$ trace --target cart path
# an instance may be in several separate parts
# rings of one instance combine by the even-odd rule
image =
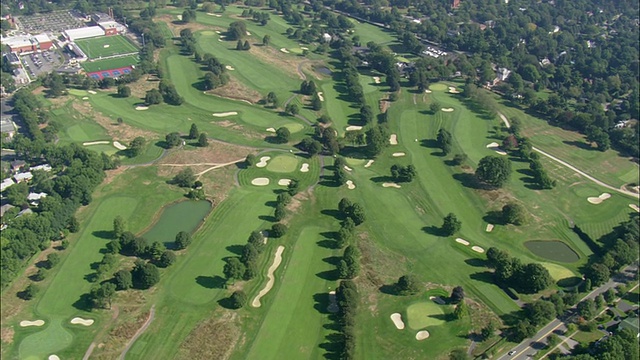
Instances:
[[[149,316],[148,318],[142,326],[135,334],[130,340],[118,359],[120,360],[124,360],[126,356],[127,353],[136,341],[150,325],[154,318],[155,312],[155,305],[153,305],[150,310]]]
[[[601,186],[616,192],[639,199],[640,199],[640,194],[625,190],[621,189],[615,187],[605,183],[582,171],[570,164],[550,154],[535,147],[532,147],[532,151],[533,150],[570,169],[576,173],[584,177]],[[510,128],[510,124],[507,118],[502,113],[497,113],[502,120],[507,128]]]
[[[96,335],[95,339],[97,339],[101,338],[104,332],[110,327],[113,322],[119,315],[119,308],[116,304],[112,307],[113,309],[113,313],[110,322],[106,325],[103,328],[98,335]],[[90,344],[90,345],[83,357],[83,360],[88,360],[90,357],[96,345],[97,345],[95,341]]]

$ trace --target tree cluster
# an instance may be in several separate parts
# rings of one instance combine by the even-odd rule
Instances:
[[[340,359],[355,359],[355,348],[356,344],[355,337],[355,321],[359,300],[359,296],[356,284],[350,280],[342,280],[336,291],[336,300],[339,308],[338,313],[338,322],[343,341],[341,350],[339,353]]]
[[[159,91],[162,96],[164,101],[168,104],[173,105],[180,105],[184,102],[184,98],[179,95],[173,84],[169,83],[168,80],[162,80],[160,82],[159,87]]]
[[[415,167],[412,165],[404,166],[395,164],[390,167],[391,176],[395,182],[411,182],[417,174]]]
[[[489,267],[495,269],[494,276],[497,283],[501,285],[514,288],[516,291],[529,294],[536,293],[547,288],[554,283],[547,269],[542,265],[535,263],[524,264],[517,258],[512,257],[505,251],[500,250],[494,247],[490,247],[487,252],[487,256]]]
[[[343,218],[350,218],[353,222],[355,226],[362,224],[366,219],[363,207],[358,203],[352,203],[348,198],[344,198],[339,201],[338,208]]]
[[[438,134],[436,140],[438,146],[442,151],[443,155],[447,155],[451,152],[452,142],[452,136],[450,132],[443,128],[441,128],[438,132]]]
[[[360,265],[359,261],[360,253],[355,245],[348,245],[345,249],[342,258],[338,264],[337,267],[339,278],[344,279],[351,279],[355,278],[358,274],[360,270]]]
[[[313,80],[309,80],[309,81],[306,80],[301,83],[300,89],[300,93],[304,95],[312,95],[316,94],[317,90],[316,84]]]
[[[203,82],[203,86],[205,90],[212,90],[222,86],[228,83],[229,77],[226,71],[225,65],[220,62],[216,57],[209,53],[205,53],[202,59],[198,60],[196,56],[196,62],[203,63],[208,71],[205,75]]]
[[[501,187],[509,180],[511,173],[511,164],[508,158],[497,156],[486,156],[479,161],[475,174],[478,179],[492,186]]]

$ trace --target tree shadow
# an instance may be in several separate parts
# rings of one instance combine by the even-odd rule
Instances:
[[[338,210],[336,209],[323,209],[325,210],[321,210],[321,214],[329,216],[334,218],[337,220],[343,220],[344,218],[343,214]],[[326,234],[324,233],[320,234],[322,235]]]
[[[488,271],[483,271],[485,272],[480,272],[472,274],[469,277],[474,280],[484,282],[495,286],[494,275],[492,272]]]
[[[313,298],[315,302],[314,307],[319,313],[324,314],[331,314],[328,310],[328,306],[330,302],[329,295],[328,293],[317,293],[313,295]]]
[[[502,211],[495,210],[493,211],[489,211],[483,218],[484,221],[490,224],[499,225],[506,225],[506,223],[502,215]]]
[[[393,182],[395,181],[392,176],[388,176],[382,175],[384,176],[378,176],[370,178],[371,181],[375,183]]]
[[[446,235],[442,229],[443,228],[439,227],[431,225],[432,226],[426,226],[422,228],[423,231],[428,234],[440,237],[442,237],[446,236]]]
[[[337,360],[341,359],[340,353],[343,347],[344,342],[344,338],[342,334],[338,332],[334,332],[325,336],[325,341],[318,346],[326,351],[323,355],[324,358],[330,360]]]
[[[439,148],[438,144],[436,139],[422,139],[421,141],[420,139],[420,144],[422,147],[431,148]]]
[[[342,257],[338,256],[332,256],[321,259],[323,260],[323,261],[329,264],[336,266],[339,264],[342,259]]]
[[[102,230],[92,231],[92,235],[98,238],[104,239],[107,240],[113,240],[115,239],[113,231]]]
[[[226,279],[216,275],[217,276],[197,276],[195,280],[197,284],[208,289],[223,289],[226,282]]]
[[[482,185],[477,179],[474,174],[468,173],[458,173],[452,175],[453,178],[458,181],[465,187],[473,189],[486,189],[486,186]]]
[[[219,299],[217,303],[222,307],[226,309],[233,310],[237,310],[237,309],[234,305],[234,303],[231,298],[232,297],[227,297],[225,298]]]
[[[81,295],[79,299],[75,301],[72,305],[75,308],[82,311],[91,311],[91,299],[90,294],[86,293]]]
[[[324,280],[333,281],[339,280],[338,271],[335,269],[332,270],[322,271],[323,272],[316,273],[316,276]]]
[[[274,216],[268,215],[260,215],[258,218],[261,220],[271,222],[277,222],[276,218]]]
[[[317,242],[315,243],[319,246],[328,249],[339,249],[335,240],[325,239],[324,239]]]
[[[389,295],[398,295],[397,289],[395,284],[385,285],[387,284],[380,286],[379,289],[382,293]]]
[[[447,314],[437,314],[429,315],[428,317],[440,320],[447,322],[455,320],[455,315],[451,313]]]
[[[519,310],[518,310],[507,313],[500,315],[500,317],[506,325],[511,326],[516,324],[519,320],[523,319],[523,311]]]
[[[568,141],[566,139],[563,143],[571,146],[575,146],[581,149],[593,151],[593,150],[597,150],[597,148],[593,147],[589,144],[582,141]]]
[[[241,256],[244,250],[244,246],[242,245],[229,245],[231,246],[227,246],[226,249],[227,250],[232,253],[236,255]]]
[[[466,263],[471,266],[476,267],[486,267],[487,263],[486,261],[481,259],[475,258],[468,258],[470,259],[466,259],[465,262]]]

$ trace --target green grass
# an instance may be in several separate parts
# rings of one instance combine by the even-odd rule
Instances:
[[[574,272],[560,265],[555,264],[551,263],[541,263],[549,272],[552,278],[556,281],[558,281],[576,276]]]
[[[406,312],[408,320],[408,327],[414,330],[419,330],[428,327],[441,325],[445,323],[444,317],[445,311],[441,308],[445,305],[439,305],[430,300],[412,304],[406,308]]]
[[[279,155],[269,160],[266,168],[267,170],[279,173],[289,173],[298,170],[300,161],[299,158],[295,157],[291,155]]]
[[[104,70],[116,69],[138,64],[139,60],[138,55],[130,55],[126,56],[108,59],[89,61],[82,63],[82,66],[85,71],[89,73]]]
[[[172,249],[175,236],[179,231],[185,231],[190,233],[198,227],[204,218],[211,209],[211,204],[207,201],[182,201],[164,208],[160,217],[155,223],[152,228],[145,232],[142,236],[151,242],[159,241],[167,246]]]
[[[76,40],[75,42],[78,47],[87,55],[89,59],[95,59],[117,55],[124,54],[137,53],[138,51],[137,47],[132,44],[124,35],[116,35],[112,36],[104,36],[86,39]]]
[[[50,112],[52,118],[61,128],[58,134],[61,143],[79,143],[106,140],[110,140],[109,136],[104,128],[98,124],[90,117],[75,110],[71,103],[78,100],[72,100]],[[113,146],[111,150],[117,150]]]
[[[525,242],[525,246],[537,256],[554,261],[569,263],[574,262],[579,260],[579,255],[564,243],[560,241],[544,241],[534,240]]]

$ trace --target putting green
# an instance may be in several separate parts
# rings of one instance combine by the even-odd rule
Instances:
[[[75,89],[68,89],[68,93],[72,95],[79,96],[85,96],[88,94],[87,91],[83,90]]]
[[[346,158],[345,159],[347,163],[348,164],[353,166],[365,164],[365,160],[364,159]]]
[[[298,160],[296,157],[289,155],[280,155],[270,160],[266,168],[270,171],[282,173],[286,173],[295,171],[298,167]]]
[[[202,31],[199,33],[205,36],[214,36],[217,34],[213,31],[206,30]]]
[[[560,265],[544,262],[546,263],[541,263],[549,272],[552,278],[556,281],[558,281],[576,276],[576,274],[567,268]]]
[[[300,131],[305,127],[301,124],[295,123],[289,123],[282,125],[285,127],[292,133],[295,133]]]
[[[445,324],[443,307],[432,301],[425,301],[412,304],[407,309],[408,326],[414,330],[422,329],[429,326],[436,326]]]
[[[437,84],[431,84],[429,87],[430,90],[435,91],[443,91],[448,89],[448,88],[445,84],[439,83],[435,83]]]
[[[54,318],[49,323],[47,327],[43,330],[28,336],[21,342],[19,348],[20,358],[36,358],[41,359],[46,357],[46,356],[64,349],[72,344],[73,336],[69,331],[62,326],[62,318]]]

